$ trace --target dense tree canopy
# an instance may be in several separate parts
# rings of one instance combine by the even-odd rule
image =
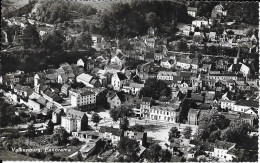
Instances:
[[[146,150],[145,154],[145,158],[150,162],[169,162],[171,159],[172,154],[171,153],[169,150],[162,149],[162,147],[158,144],[154,144],[152,145]]]
[[[188,17],[187,12],[187,8],[184,4],[180,2],[162,1],[133,1],[129,4],[125,3],[126,4],[118,3],[112,5],[112,10],[108,12],[103,13],[101,16],[100,23],[99,27],[102,34],[107,35],[114,37],[136,37],[134,36],[145,34],[150,26],[160,27],[167,22],[172,22],[172,20],[176,20],[179,22],[186,22]]]
[[[54,30],[44,36],[42,42],[41,46],[42,46],[43,49],[48,50],[55,51],[59,51],[63,49],[62,45],[65,40],[65,38],[61,31],[57,30]]]
[[[219,115],[216,110],[211,110],[209,115],[207,115],[203,114],[199,119],[199,127],[197,133],[195,134],[195,138],[201,140],[207,140],[210,136],[211,134],[211,140],[213,141],[217,139],[219,138],[213,138],[216,137],[216,133],[212,132],[218,130],[223,130],[227,128],[229,126],[230,120],[226,118],[222,115]]]
[[[123,138],[122,137],[118,143],[118,144],[117,148],[120,154],[125,155],[130,159],[128,160],[134,161],[134,162],[138,160],[138,156],[137,155],[140,150],[140,148],[138,142],[136,140],[128,138],[129,137],[124,137]]]
[[[91,15],[96,13],[96,9],[93,8],[89,5],[87,5],[75,2],[62,2],[62,3],[55,1],[49,1],[42,3],[37,9],[36,13],[36,17],[41,21],[48,23],[58,23],[71,20],[73,17],[73,15],[76,15],[84,17],[87,16]]]
[[[161,97],[166,97],[170,96],[171,92],[171,90],[167,85],[166,83],[160,80],[158,80],[154,78],[148,78],[145,83],[143,88],[140,91],[139,96],[142,97],[151,97],[156,100],[157,100]]]

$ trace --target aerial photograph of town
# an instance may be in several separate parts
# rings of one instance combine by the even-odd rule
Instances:
[[[1,44],[0,67],[0,161],[59,161],[72,162],[76,161],[89,162],[258,162],[259,114],[259,3],[251,1],[238,2],[232,1],[141,0],[1,0]]]

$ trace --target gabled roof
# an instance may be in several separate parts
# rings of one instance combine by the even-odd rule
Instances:
[[[241,119],[247,119],[254,120],[255,118],[255,116],[254,115],[242,113],[241,115]]]
[[[142,100],[142,102],[146,102],[151,103],[152,99],[151,97],[143,97]]]
[[[135,83],[131,83],[130,82],[129,87],[138,88],[143,88],[144,86],[144,84]]]
[[[88,74],[83,73],[79,75],[78,74],[77,79],[82,80],[89,83],[92,78],[92,76]]]
[[[112,135],[119,136],[120,136],[121,131],[119,130],[121,129],[106,126],[101,126],[99,132],[103,133],[107,132],[108,133],[112,133]]]
[[[189,7],[188,6],[187,11],[192,11],[197,12],[197,8],[193,7]]]
[[[223,141],[218,141],[218,139],[215,143],[215,148],[223,149],[227,150],[233,146],[237,144],[235,143],[234,143]]]
[[[124,80],[128,78],[121,72],[117,72],[116,75],[118,76],[119,80]]]
[[[157,76],[176,76],[179,74],[177,72],[167,71],[159,71]]]
[[[85,113],[77,110],[71,109],[69,109],[66,114],[66,116],[72,116],[74,118],[80,118],[80,119],[85,115],[87,115]]]
[[[257,107],[258,109],[259,105],[259,102],[258,101],[248,100],[244,100],[243,99],[239,100],[236,104],[237,105],[246,106],[253,107]]]
[[[188,113],[189,114],[194,114],[198,115],[200,111],[200,109],[190,109]]]

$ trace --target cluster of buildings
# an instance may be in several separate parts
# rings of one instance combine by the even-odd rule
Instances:
[[[208,114],[211,109],[217,109],[229,120],[239,119],[255,127],[258,118],[259,96],[257,91],[259,86],[259,79],[257,74],[252,74],[250,66],[240,57],[240,47],[236,58],[230,61],[222,58],[218,59],[214,69],[213,68],[214,57],[200,56],[194,54],[168,50],[166,45],[157,45],[157,29],[149,28],[147,36],[129,39],[132,49],[119,49],[118,40],[114,42],[108,41],[101,36],[92,36],[93,46],[97,51],[97,57],[88,57],[79,59],[76,64],[62,63],[59,67],[32,73],[26,73],[19,71],[8,73],[0,77],[0,82],[5,96],[15,103],[21,104],[27,107],[29,112],[46,115],[51,115],[54,123],[61,126],[74,137],[90,143],[81,149],[83,156],[88,156],[103,139],[107,140],[116,145],[122,134],[138,141],[142,150],[140,155],[144,152],[148,134],[144,132],[126,131],[122,133],[120,129],[104,126],[100,127],[99,132],[87,130],[89,120],[86,112],[93,111],[98,107],[103,107],[109,109],[124,106],[131,106],[136,116],[149,120],[179,123],[180,111],[186,98],[198,104],[196,108],[188,107],[185,124],[198,125],[200,117],[204,114]],[[233,155],[232,150],[236,145],[232,143],[219,141],[213,144],[191,140],[187,142],[180,142],[180,148],[190,146],[189,155],[193,157],[196,151],[191,148],[199,144],[204,146],[208,155],[232,162]],[[166,101],[155,100],[150,97],[140,97],[140,92],[149,77],[165,82],[171,91],[170,100]],[[245,42],[251,42],[251,51],[255,47],[253,42],[258,41],[257,37],[253,36],[247,39],[243,32],[231,29],[234,33],[232,37],[222,39],[228,42],[233,39],[232,43],[238,43],[238,39]],[[189,32],[193,32],[194,36],[205,37],[201,32],[195,32],[194,27],[210,26],[210,22],[204,18],[198,18],[192,22]],[[211,17],[218,20],[228,12],[220,5],[216,5],[212,12]],[[217,36],[215,32],[210,32],[206,37],[212,41],[220,40],[222,36]],[[129,69],[128,61],[142,61],[136,68]],[[197,9],[189,7],[187,13],[196,18]],[[186,28],[181,32],[185,33]]]

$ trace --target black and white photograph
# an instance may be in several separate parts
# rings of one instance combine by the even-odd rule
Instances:
[[[204,1],[172,0],[1,0],[1,44],[0,67],[0,161],[31,162],[175,162],[259,162],[259,157],[259,56],[259,1]]]

